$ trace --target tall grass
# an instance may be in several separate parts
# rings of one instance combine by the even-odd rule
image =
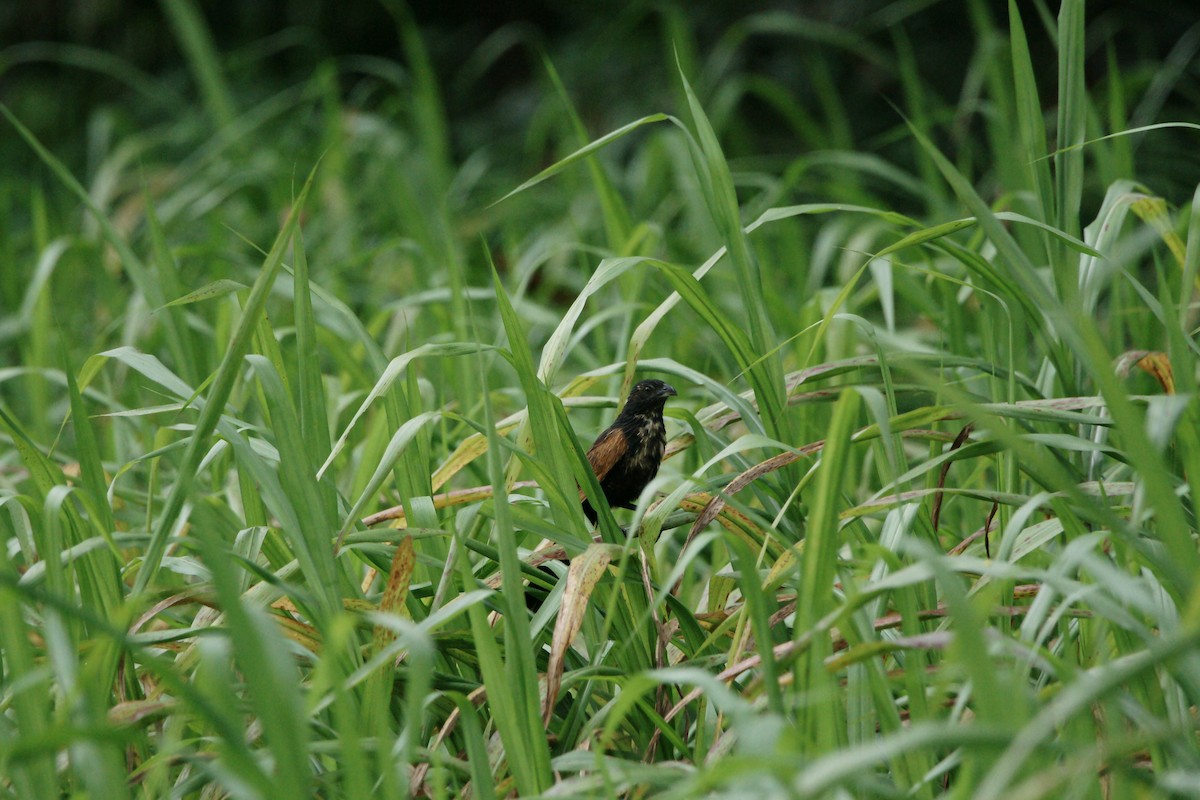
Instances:
[[[661,79],[676,88],[677,108],[637,108],[609,132],[589,130],[568,75],[546,57],[539,135],[555,156],[517,175],[493,151],[458,157],[434,62],[405,7],[391,4],[407,64],[331,60],[269,98],[246,92],[192,3],[165,6],[203,107],[175,104],[161,125],[103,143],[91,170],[67,165],[7,107],[7,124],[41,165],[42,183],[0,182],[9,218],[0,343],[0,559],[0,793],[7,797],[851,797],[1189,797],[1200,783],[1200,602],[1194,497],[1200,486],[1194,299],[1200,265],[1200,213],[1139,181],[1139,140],[1197,133],[1185,118],[1126,119],[1137,98],[1114,61],[1102,86],[1086,81],[1088,20],[1082,0],[1065,0],[1056,18],[1011,2],[1002,21],[983,2],[966,4],[977,50],[956,103],[941,99],[922,77],[907,25],[893,20],[891,47],[787,13],[748,15],[707,50],[678,9],[637,20],[662,28]],[[668,459],[632,514],[603,506],[594,532],[580,513],[579,491],[600,498],[583,451],[638,376],[671,379]],[[894,127],[863,143],[836,83],[848,58],[895,77]],[[761,36],[785,37],[801,51],[811,96],[738,64]],[[806,151],[780,160],[744,151],[760,102]],[[21,49],[16,60],[45,57],[114,72],[99,54]],[[134,70],[115,69],[164,102],[170,92]],[[1029,43],[1050,34],[1058,63],[1041,62]]]

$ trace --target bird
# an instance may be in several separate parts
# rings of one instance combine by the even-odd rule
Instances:
[[[586,453],[586,457],[611,508],[632,508],[641,492],[657,473],[664,453],[666,440],[663,410],[667,398],[678,395],[674,388],[661,380],[652,379],[639,382],[632,389],[624,406],[614,422],[599,435]],[[583,512],[594,526],[598,514],[580,490]]]

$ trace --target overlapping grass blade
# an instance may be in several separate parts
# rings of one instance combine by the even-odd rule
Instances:
[[[201,459],[209,444],[208,440],[215,429],[242,368],[242,359],[249,346],[250,338],[257,328],[267,297],[299,221],[299,216],[315,176],[314,166],[296,200],[253,286],[240,319],[213,381],[211,391],[206,398],[194,431],[189,440],[174,483],[158,518],[136,579],[133,592],[138,595],[150,586],[161,562],[167,540],[189,495]]]

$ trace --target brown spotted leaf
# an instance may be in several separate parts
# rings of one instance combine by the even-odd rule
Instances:
[[[1137,362],[1137,366],[1157,379],[1166,394],[1175,395],[1175,382],[1171,365],[1167,354],[1162,352],[1150,352],[1144,356]]]
[[[552,638],[551,651],[546,674],[546,693],[543,720],[547,725],[550,721],[561,684],[565,656],[580,628],[592,591],[614,557],[620,553],[620,547],[609,544],[592,544],[581,554],[571,560],[566,583]]]
[[[1166,201],[1160,197],[1145,196],[1135,201],[1129,206],[1133,212],[1148,225],[1157,232],[1172,254],[1180,268],[1184,266],[1186,259],[1186,245],[1176,232],[1174,222],[1170,216]]]

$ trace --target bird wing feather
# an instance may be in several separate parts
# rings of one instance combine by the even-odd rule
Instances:
[[[602,482],[612,468],[625,453],[628,447],[628,440],[622,431],[616,428],[609,428],[599,436],[587,453],[586,456],[596,476],[598,481]]]

